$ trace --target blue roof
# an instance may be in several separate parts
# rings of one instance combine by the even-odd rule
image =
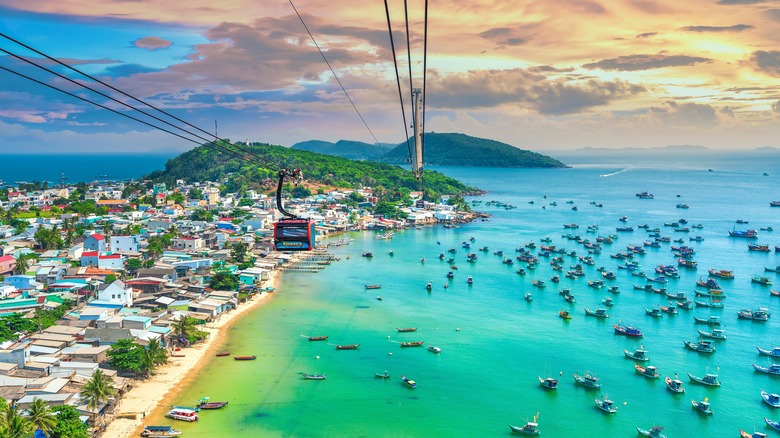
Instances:
[[[123,319],[129,321],[141,322],[145,323],[150,322],[153,320],[149,317],[143,316],[129,316]]]
[[[171,328],[167,327],[156,326],[152,326],[147,329],[150,332],[162,334],[164,335],[169,333],[173,330]]]

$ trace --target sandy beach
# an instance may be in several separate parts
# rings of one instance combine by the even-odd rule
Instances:
[[[149,380],[135,380],[133,387],[121,400],[116,409],[116,417],[104,431],[103,436],[110,437],[126,437],[137,436],[142,432],[144,418],[164,407],[171,405],[179,389],[189,376],[194,375],[206,362],[206,357],[211,357],[224,342],[228,328],[244,315],[267,302],[275,293],[262,293],[256,295],[233,311],[222,315],[215,321],[207,324],[204,330],[210,334],[206,341],[189,348],[182,349],[179,353],[185,357],[171,357],[168,364],[159,368]],[[277,289],[281,279],[281,271],[272,271],[270,280],[264,284]]]

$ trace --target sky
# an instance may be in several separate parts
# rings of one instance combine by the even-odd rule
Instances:
[[[138,103],[16,44],[8,36],[213,134],[216,120],[220,137],[285,145],[312,139],[399,143],[407,136],[401,110],[411,122],[410,82],[421,89],[425,75],[425,132],[455,132],[502,141],[520,148],[541,152],[592,147],[662,147],[670,145],[701,145],[713,149],[750,149],[780,145],[780,0],[439,0],[429,2],[426,62],[423,66],[424,0],[408,0],[409,38],[405,26],[403,1],[388,0],[404,106],[400,104],[384,2],[376,0],[192,0],[185,2],[147,0],[0,0],[0,68],[0,111],[0,153],[180,153],[206,141],[168,126],[28,63],[39,64],[67,78],[139,107]],[[19,73],[187,137],[189,141],[122,116],[7,71]],[[293,3],[339,79],[335,78],[293,9]]]

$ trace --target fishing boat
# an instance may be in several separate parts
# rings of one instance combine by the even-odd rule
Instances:
[[[467,280],[467,284],[473,284],[473,279],[471,275],[468,275]]]
[[[447,275],[446,273],[446,278],[450,279],[454,278],[454,274],[453,271],[448,271]]]
[[[697,329],[697,331],[701,337],[709,339],[720,340],[726,340],[727,338],[725,332],[725,330],[721,329],[714,329],[710,332],[702,331],[704,330]]]
[[[431,291],[432,289],[432,284],[433,283],[429,282],[426,285],[426,289],[427,291]]]
[[[604,297],[606,298],[602,299],[602,304],[606,306],[606,307],[610,307],[614,305],[614,303],[611,297]]]
[[[379,373],[374,373],[374,375],[376,378],[387,379],[391,377],[387,371],[383,371],[385,372],[381,374]]]
[[[601,383],[598,383],[599,378],[595,377],[588,372],[584,373],[586,374],[580,375],[574,372],[573,376],[576,382],[585,387],[591,389],[597,389],[601,387]]]
[[[723,293],[722,289],[713,289],[708,291],[694,290],[696,297],[706,297],[710,298],[723,299],[728,296],[724,293]]]
[[[230,352],[220,352],[216,353],[217,358],[218,357],[222,357],[229,356],[230,354]]]
[[[616,334],[619,334],[631,337],[642,337],[643,333],[637,328],[633,326],[624,325],[620,324],[616,324],[613,326]]]
[[[779,265],[776,267],[772,268],[768,267],[764,267],[764,270],[768,272],[780,273],[780,265]]]
[[[714,308],[723,308],[724,306],[723,302],[721,301],[716,300],[704,301],[698,300],[694,300],[696,306]]]
[[[561,310],[558,314],[560,318],[564,319],[565,320],[569,320],[573,317],[572,316],[569,312],[565,310]]]
[[[371,258],[373,257],[373,253],[368,251],[364,251],[363,253],[362,251],[362,257]]]
[[[695,323],[702,324],[706,324],[712,326],[717,326],[721,325],[720,318],[721,317],[712,315],[706,318],[702,318],[694,316],[694,319]]]
[[[359,348],[360,344],[350,344],[346,345],[336,345],[335,349],[336,348],[338,350],[354,350]]]
[[[310,341],[323,341],[328,339],[328,337],[327,335],[323,335],[321,336],[310,336],[307,338],[309,342]]]
[[[768,425],[774,429],[780,431],[780,422],[771,420],[765,417],[764,419],[767,425]]]
[[[653,426],[653,428],[649,430],[645,430],[638,427],[636,427],[638,433],[641,435],[654,438],[666,438],[666,435],[662,434],[664,428],[659,426]]]
[[[700,279],[696,281],[696,285],[699,286],[703,287],[709,290],[718,290],[722,289],[718,282],[714,279],[709,277],[706,281],[700,278]]]
[[[640,365],[636,364],[634,366],[637,373],[645,377],[650,378],[657,378],[661,375],[657,372],[657,368],[654,366],[650,366],[644,367]]]
[[[380,289],[381,287],[381,285],[379,284],[367,284],[363,287],[366,289]]]
[[[529,302],[534,300],[533,299],[531,292],[526,292],[524,295],[524,299]]]
[[[145,426],[143,430],[140,435],[146,438],[164,438],[178,436],[182,434],[182,431],[176,430],[169,426]]]
[[[228,405],[228,401],[223,401],[211,402],[209,401],[210,397],[202,397],[198,402],[197,407],[204,410],[211,410],[220,409]]]
[[[760,372],[768,374],[776,375],[780,375],[780,365],[772,363],[769,367],[765,367],[755,364],[751,364],[754,368],[754,370]]]
[[[672,294],[670,291],[665,294],[667,298],[674,300],[687,300],[687,297],[685,293],[681,291],[677,291],[679,292]]]
[[[537,436],[541,434],[538,428],[538,424],[535,422],[527,422],[524,426],[520,427],[511,425],[511,423],[509,426],[512,431],[524,435]]]
[[[760,432],[753,432],[752,434],[745,431],[741,429],[739,429],[740,435],[741,438],[766,438],[768,435]]]
[[[725,270],[709,269],[708,271],[709,275],[720,278],[727,279],[734,279],[734,276],[733,271],[729,270]]]
[[[692,400],[692,407],[699,412],[704,414],[707,415],[711,415],[714,413],[713,412],[710,408],[710,403],[709,405],[708,399],[705,398],[705,400],[701,401]]]
[[[597,310],[591,310],[587,308],[584,309],[586,315],[591,316],[593,316],[599,318],[608,318],[609,314],[606,313],[606,309],[600,308],[595,309]]]
[[[690,373],[686,373],[691,381],[697,383],[704,385],[711,386],[720,386],[720,382],[718,379],[718,375],[709,373],[705,374],[703,377],[695,376]]]
[[[608,288],[608,292],[615,294],[620,294],[620,291],[618,286],[609,286]]]
[[[660,276],[653,278],[648,277],[645,279],[649,282],[663,283],[667,283],[668,281],[668,279],[664,276]]]
[[[663,313],[666,313],[670,315],[676,315],[679,313],[676,306],[672,303],[671,302],[669,306],[659,306],[659,307]]]
[[[677,301],[676,303],[679,308],[689,310],[693,308],[694,306],[694,302],[689,300],[685,300],[687,301]]]
[[[780,408],[780,395],[767,392],[763,390],[761,392],[761,396],[765,403],[774,408]]]
[[[302,377],[305,379],[310,380],[325,380],[327,375],[323,374],[312,374],[302,373]]]
[[[375,298],[379,301],[382,301],[382,296],[378,296]],[[446,284],[445,287],[446,289]]]
[[[400,342],[400,346],[403,348],[408,347],[418,347],[423,345],[424,343],[424,341],[413,341],[411,342]]]
[[[697,268],[698,265],[696,261],[682,258],[678,258],[677,261],[678,265],[683,267],[692,269]]]
[[[401,379],[404,384],[408,387],[413,389],[417,387],[417,385],[415,381],[409,379],[404,376],[401,376]]]
[[[532,282],[534,287],[541,288],[542,288],[546,287],[545,282],[542,280],[533,280]]]
[[[729,235],[732,237],[747,238],[757,238],[758,234],[757,230],[751,229],[747,230],[733,230],[729,231]]]
[[[428,351],[438,354],[442,351],[440,347],[429,345],[427,346]]]
[[[704,340],[699,340],[699,342],[695,343],[687,341],[683,341],[686,347],[694,351],[701,353],[710,354],[715,352],[716,350],[710,341]]]
[[[181,421],[194,422],[198,420],[198,416],[196,411],[190,409],[180,408],[174,408],[169,411],[166,414],[167,417]]]
[[[756,347],[756,348],[761,355],[765,355],[773,357],[780,357],[780,347],[775,347],[771,350],[767,349],[763,349],[757,346]]]
[[[234,360],[242,361],[246,361],[255,360],[256,358],[257,357],[253,355],[251,356],[233,356]]]
[[[646,308],[645,310],[647,315],[650,316],[659,318],[663,316],[663,312],[661,311],[660,307],[657,307],[652,309]]]
[[[603,287],[605,284],[603,280],[595,280],[591,281],[588,281],[588,284],[590,287],[598,289]]]
[[[773,284],[772,283],[771,280],[767,277],[765,277],[757,275],[753,275],[751,278],[751,282],[765,286],[769,286]]]
[[[397,328],[395,329],[399,332],[416,332],[418,328],[414,327],[409,327],[407,328]]]
[[[558,380],[549,377],[547,378],[543,378],[539,376],[538,377],[538,378],[540,385],[546,389],[548,389],[552,390],[557,389],[558,385]]]
[[[673,379],[667,376],[665,380],[668,390],[672,392],[677,394],[686,392],[684,387],[683,389],[683,382],[678,379],[677,378]]]
[[[597,408],[607,413],[612,414],[617,412],[617,408],[614,406],[614,402],[604,395],[600,398],[595,399],[595,403]]]
[[[650,360],[648,356],[647,355],[647,351],[643,349],[636,349],[633,353],[629,351],[624,349],[624,352],[625,356],[633,360],[640,361],[648,361]]]
[[[738,317],[743,319],[747,319],[757,321],[767,321],[771,315],[768,312],[768,308],[762,308],[760,306],[757,310],[743,309],[737,312]]]
[[[765,244],[749,243],[748,245],[748,249],[749,251],[762,252],[770,252],[771,250],[769,245]]]

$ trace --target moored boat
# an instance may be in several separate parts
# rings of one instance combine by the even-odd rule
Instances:
[[[600,308],[599,308],[595,310],[591,310],[587,308],[583,309],[587,315],[596,317],[601,318],[608,318],[609,314],[606,313],[606,309]]]
[[[694,316],[694,319],[695,323],[702,324],[706,324],[712,326],[717,326],[721,325],[720,318],[721,317],[712,315],[706,318],[702,318]]]
[[[767,286],[772,285],[772,284],[771,280],[767,277],[757,275],[753,275],[751,278],[751,282],[765,286]]]
[[[143,430],[140,435],[146,438],[164,438],[178,436],[182,434],[182,431],[176,430],[169,426],[145,426]]]
[[[739,429],[740,435],[741,438],[766,438],[768,435],[760,432],[753,432],[752,434],[745,431],[741,429]]]
[[[649,316],[655,317],[659,318],[663,316],[663,313],[660,307],[650,309],[648,308],[645,309],[646,314]]]
[[[527,422],[524,426],[520,427],[511,425],[512,424],[508,425],[513,432],[525,435],[536,436],[540,435],[540,432],[538,428],[538,424],[535,422]]]
[[[690,373],[686,373],[691,381],[697,383],[704,385],[711,386],[720,386],[720,382],[718,379],[718,375],[709,373],[705,374],[703,377],[695,376]]]
[[[167,417],[181,421],[194,422],[198,420],[198,416],[196,411],[190,409],[180,408],[174,408],[169,411],[166,414]]]
[[[646,430],[636,427],[638,433],[641,435],[654,438],[666,438],[666,435],[662,434],[664,428],[659,426],[654,426],[650,430]]]
[[[234,360],[243,361],[255,360],[256,358],[257,357],[253,355],[251,356],[233,356]]]
[[[211,410],[220,409],[228,405],[229,402],[225,401],[210,402],[208,397],[202,397],[198,402],[198,408],[206,410]]]
[[[756,347],[756,348],[761,355],[765,355],[773,357],[780,357],[780,347],[775,347],[771,350],[767,349],[763,349],[757,346]]]
[[[409,379],[404,376],[402,376],[401,379],[404,384],[408,387],[413,389],[417,387],[417,385],[415,381]]]
[[[351,350],[358,349],[360,345],[361,344],[349,344],[347,345],[336,345],[335,349],[336,348],[338,350]]]
[[[302,377],[305,379],[312,380],[325,380],[327,375],[323,374],[312,374],[302,373]]]
[[[657,378],[661,375],[657,372],[657,368],[654,366],[650,366],[644,367],[640,365],[636,364],[634,366],[637,373],[645,377],[650,378]]]
[[[733,230],[729,231],[729,235],[732,237],[749,238],[757,238],[758,234],[757,230],[751,229],[747,230]]]
[[[615,324],[613,327],[616,334],[620,334],[631,337],[642,337],[643,333],[637,328],[633,326],[619,324]]]
[[[416,332],[418,328],[414,327],[410,327],[408,328],[397,328],[395,329],[399,332]]]
[[[377,378],[386,379],[390,378],[390,376],[388,372],[386,371],[383,372],[385,373],[374,373],[374,376]]]
[[[649,356],[647,356],[647,351],[643,349],[636,349],[633,353],[627,350],[624,350],[624,352],[625,356],[631,359],[638,361],[650,361]]]
[[[381,287],[381,285],[379,284],[367,284],[363,287],[366,289],[380,289]]]
[[[704,340],[699,340],[699,342],[695,343],[687,341],[683,341],[686,347],[694,351],[707,354],[714,353],[716,350],[710,341]]]
[[[439,347],[431,345],[428,345],[427,347],[428,351],[438,354],[441,353],[442,349]]]
[[[328,339],[328,337],[327,335],[323,335],[321,336],[311,336],[307,338],[309,342],[310,341],[323,341]]]
[[[614,406],[614,402],[605,395],[600,398],[594,400],[597,408],[604,412],[612,414],[617,412],[617,408]]]
[[[727,279],[734,279],[734,276],[733,271],[729,270],[719,269],[721,270],[715,269],[709,269],[708,271],[709,275],[720,278]]]
[[[768,309],[760,307],[757,310],[743,309],[737,312],[738,317],[743,319],[747,319],[757,321],[767,321],[771,315],[768,313]]]
[[[424,343],[424,341],[414,341],[410,342],[400,342],[400,346],[403,347],[418,347],[423,345]]]
[[[755,364],[751,364],[754,368],[754,370],[760,372],[768,374],[776,375],[780,375],[780,365],[772,363],[769,367],[766,367]]]
[[[597,389],[601,387],[601,384],[597,381],[600,379],[587,372],[585,374],[581,375],[574,373],[573,376],[576,382],[583,386],[587,388],[593,389]]]
[[[524,295],[524,299],[529,302],[532,301],[533,301],[533,297],[531,293],[532,292],[526,292]]]
[[[215,356],[220,357],[225,357],[230,355],[230,352],[219,352],[215,354],[217,355]]]
[[[709,339],[720,340],[726,340],[727,338],[725,332],[725,330],[721,329],[714,329],[710,332],[702,331],[704,330],[697,329],[697,331],[701,337]]]
[[[771,420],[765,417],[764,419],[767,425],[768,425],[774,429],[780,431],[780,422]]]
[[[706,399],[702,401],[692,400],[692,407],[699,412],[702,413],[706,415],[712,415],[713,413],[714,412],[710,409],[710,405],[707,399],[705,398]]]
[[[770,406],[774,408],[780,408],[780,395],[767,392],[763,390],[761,392],[761,396],[764,402]]]
[[[559,380],[548,377],[549,378],[543,378],[539,376],[538,375],[538,379],[541,386],[547,389],[551,389],[552,390],[557,389],[558,385],[558,381]]]
[[[569,320],[572,318],[571,313],[565,310],[561,310],[558,314],[560,318],[567,320]]]
[[[665,380],[668,390],[674,393],[684,393],[686,388],[683,388],[683,382],[676,378],[673,379],[667,376]]]

